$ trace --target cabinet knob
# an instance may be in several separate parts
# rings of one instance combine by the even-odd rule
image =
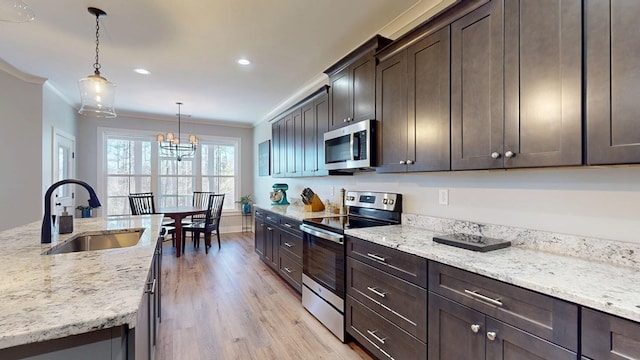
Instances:
[[[347,122],[349,122],[353,121],[353,119],[349,117],[347,118]]]
[[[480,329],[480,325],[478,324],[472,324],[471,327],[471,331],[474,333],[478,333]]]
[[[510,158],[515,157],[516,154],[515,153],[511,151],[507,151],[505,154],[506,159],[507,158]]]
[[[500,158],[501,154],[497,152],[493,152],[492,151],[491,156],[493,159],[497,159]]]
[[[415,163],[411,160],[408,160],[407,159],[406,164],[412,164]]]
[[[403,160],[399,161],[400,166],[401,165],[404,165],[406,163],[404,162],[406,161]]]
[[[346,119],[343,119],[343,121],[344,123],[348,122],[348,119],[344,118]]]
[[[491,330],[491,332],[487,332],[487,336],[488,340],[493,341],[496,339],[496,332],[492,332]]]

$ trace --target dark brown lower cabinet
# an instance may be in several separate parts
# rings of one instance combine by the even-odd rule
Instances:
[[[347,296],[346,303],[346,326],[347,332],[372,353],[380,359],[426,359],[427,353],[427,345],[404,331],[383,317],[379,315],[350,296]]]
[[[552,360],[577,359],[576,353],[497,320],[477,311],[435,294],[429,292],[429,358],[442,360],[475,359],[507,359],[520,360],[547,359]]]
[[[256,253],[260,256],[261,260],[275,271],[299,293],[302,291],[302,234],[299,229],[300,221],[283,216],[273,212],[261,209],[256,209],[255,214],[255,232],[254,237]]]
[[[582,353],[584,359],[621,360],[636,359],[640,359],[640,324],[635,322],[586,308],[582,309]]]

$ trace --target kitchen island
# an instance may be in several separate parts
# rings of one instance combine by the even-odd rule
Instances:
[[[74,219],[74,233],[61,235],[49,244],[41,244],[40,237],[41,222],[36,222],[12,229],[0,232],[0,263],[4,264],[0,289],[0,358],[13,349],[28,344],[41,343],[76,335],[95,332],[105,329],[120,328],[125,330],[136,328],[139,317],[139,308],[147,286],[147,282],[154,259],[162,218],[161,214],[131,217]],[[136,245],[130,247],[49,255],[44,254],[76,235],[88,232],[143,228],[144,232]]]

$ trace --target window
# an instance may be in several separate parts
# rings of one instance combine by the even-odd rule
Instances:
[[[224,210],[235,210],[236,189],[239,185],[239,139],[229,138],[214,138],[200,137],[199,147],[194,157],[177,161],[175,157],[166,156],[159,151],[154,134],[146,133],[132,134],[130,130],[111,130],[103,132],[104,150],[102,157],[106,176],[103,186],[107,201],[103,203],[106,215],[125,215],[130,213],[128,194],[136,192],[153,192],[156,196],[156,207],[190,205],[193,191],[209,191],[226,194]]]

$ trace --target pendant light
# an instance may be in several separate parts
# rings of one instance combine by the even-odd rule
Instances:
[[[178,106],[178,111],[177,115],[178,119],[178,131],[177,136],[172,132],[168,132],[166,134],[157,134],[157,140],[161,155],[175,157],[177,161],[181,161],[184,158],[194,157],[199,139],[194,134],[188,136],[188,143],[180,143],[181,139],[181,108],[182,102],[175,102]]]
[[[116,116],[114,108],[115,85],[107,80],[105,77],[101,76],[100,71],[101,66],[99,62],[99,17],[108,15],[103,10],[89,6],[88,12],[96,17],[96,44],[94,70],[94,74],[79,80],[79,86],[81,97],[81,106],[79,110],[80,114],[98,117],[112,118]]]

